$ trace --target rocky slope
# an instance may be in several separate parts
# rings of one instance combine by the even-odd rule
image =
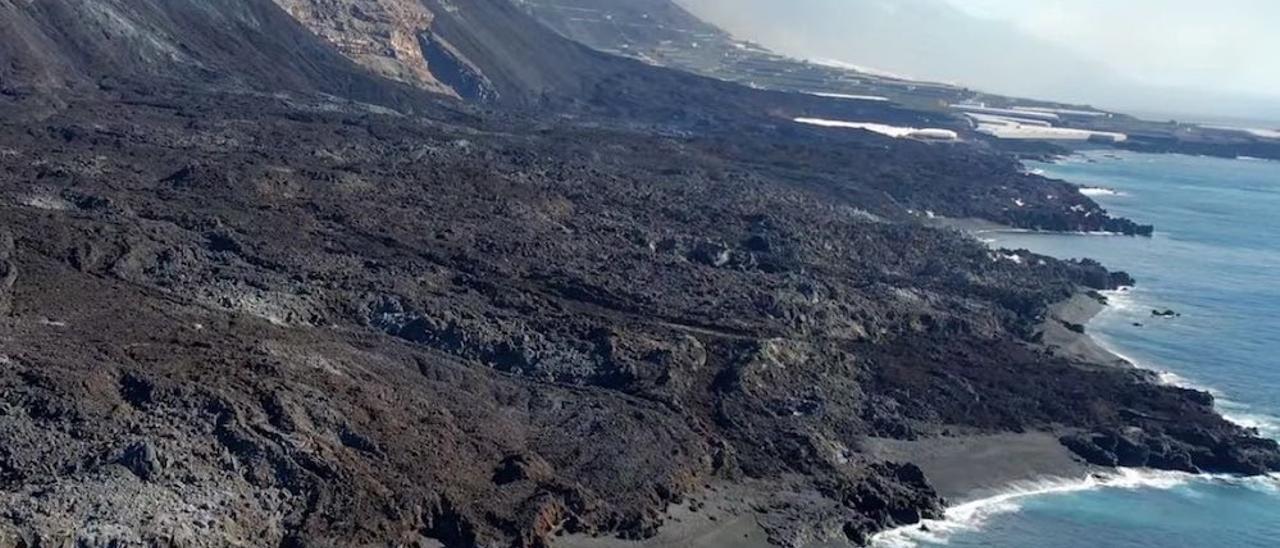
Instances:
[[[420,41],[429,30],[434,17],[419,0],[366,0],[346,1],[324,0],[275,0],[278,5],[316,34],[331,43],[347,57],[382,76],[415,85],[433,92],[456,95],[457,91],[439,80],[429,66]]]
[[[224,0],[204,5],[282,27],[203,27],[174,4],[135,3],[118,14],[166,13],[163,37],[210,31],[181,39],[212,73],[180,82],[190,67],[170,57],[143,64],[137,39],[86,42],[103,50],[67,53],[103,28],[83,10],[121,6],[107,1],[63,0],[41,4],[3,4],[33,21],[61,21],[87,27],[5,27],[6,89],[0,96],[0,440],[0,545],[366,545],[547,546],[563,531],[640,538],[655,532],[670,504],[701,497],[712,482],[751,486],[772,541],[785,546],[835,538],[861,542],[874,531],[938,514],[944,502],[915,464],[879,459],[863,448],[874,438],[926,440],[978,433],[1046,431],[1092,462],[1245,473],[1280,469],[1280,448],[1216,416],[1207,394],[1155,385],[1146,373],[1082,363],[1046,352],[1033,341],[1048,306],[1084,289],[1131,282],[1094,264],[995,252],[958,233],[924,227],[916,219],[925,211],[1066,229],[1116,222],[1068,185],[1020,173],[1009,159],[968,147],[938,146],[790,125],[757,111],[839,107],[648,69],[618,69],[611,97],[600,84],[546,102],[565,111],[515,113],[440,102],[362,72],[272,4]],[[309,51],[253,49],[294,33],[318,55],[306,67],[266,66]],[[229,50],[286,56],[230,63]],[[75,74],[80,83],[49,87],[45,74]],[[56,50],[29,47],[37,30]],[[232,28],[247,33],[230,42],[214,40]]]
[[[475,101],[496,102],[526,107],[543,103],[551,96],[563,98],[584,96],[608,78],[631,69],[630,63],[591,51],[552,32],[515,7],[509,0],[470,0],[463,2],[444,0],[275,0],[281,7],[352,60],[381,75],[431,91]]]
[[[350,62],[267,0],[60,0],[44,2],[5,0],[0,3],[0,58],[0,91],[8,95],[58,92],[69,89],[77,93],[135,82],[212,86],[234,90],[316,92],[408,108],[414,93],[377,78]]]
[[[627,54],[656,61],[660,44],[696,44],[700,47],[706,46],[718,52],[731,47],[735,41],[730,34],[699,19],[676,3],[669,0],[639,0],[623,1],[601,0],[512,0],[512,2],[552,30],[575,41],[600,50]]]

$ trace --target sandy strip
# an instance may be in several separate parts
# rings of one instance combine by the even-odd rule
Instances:
[[[933,438],[911,441],[880,439],[869,440],[866,447],[870,454],[887,461],[912,462],[920,467],[950,506],[986,498],[1005,491],[1011,484],[1053,478],[1083,478],[1091,471],[1091,467],[1076,457],[1058,441],[1058,436],[1050,433],[1032,432]]]
[[[721,485],[694,497],[698,502],[695,509],[691,501],[669,508],[665,521],[655,537],[639,541],[618,539],[613,537],[594,537],[583,535],[568,535],[555,539],[554,546],[558,548],[772,548],[762,527],[757,524],[755,511],[751,508],[755,499],[747,486]]]
[[[1069,299],[1051,306],[1048,312],[1046,321],[1040,326],[1043,336],[1041,344],[1053,354],[1084,363],[1110,365],[1120,367],[1134,367],[1132,363],[1102,346],[1086,333],[1082,333],[1072,330],[1068,325],[1086,326],[1089,321],[1104,309],[1105,305],[1094,296],[1086,292],[1080,292]]]
[[[1107,306],[1087,291],[1082,291],[1067,300],[1049,307],[1046,320],[1039,328],[1043,335],[1041,345],[1056,355],[1080,362],[1127,367],[1133,367],[1132,363],[1102,346],[1086,333],[1074,332],[1067,324],[1085,326]],[[995,232],[1020,231],[1006,225],[980,219],[965,219],[934,217],[926,222],[932,226],[951,229],[966,233],[975,238],[982,239],[983,235]]]
[[[1096,470],[1075,457],[1051,433],[1034,432],[1021,434],[965,435],[909,441],[882,439],[868,439],[864,449],[877,460],[915,463],[921,467],[939,492],[952,507],[1001,495],[1017,484],[1056,481],[1078,481]],[[761,497],[743,486],[726,486],[697,496],[701,506],[696,512],[686,503],[669,509],[666,522],[654,538],[638,541],[580,535],[569,535],[557,538],[554,544],[557,548],[770,548],[765,530],[758,524],[752,501]],[[810,544],[804,548],[848,547],[845,541]]]
[[[937,216],[922,220],[926,225],[938,228],[948,228],[966,233],[976,238],[980,238],[982,234],[994,232],[1006,232],[1027,231],[991,221],[975,218],[955,218]]]
[[[952,507],[1000,495],[1018,484],[1043,481],[1077,481],[1099,470],[1080,460],[1058,441],[1058,435],[1046,432],[960,435],[911,441],[884,439],[868,439],[864,449],[878,460],[915,463],[922,468],[937,490]],[[704,506],[694,512],[688,503],[669,509],[667,521],[654,538],[638,541],[571,535],[557,539],[554,546],[572,548],[764,548],[771,546],[751,507],[751,497],[745,487],[722,487],[698,497]],[[1054,354],[1085,363],[1133,367],[1131,363],[1104,348],[1085,333],[1074,331],[1067,324],[1084,326],[1106,306],[1088,292],[1082,291],[1069,299],[1051,306],[1041,329],[1043,336],[1041,345]],[[1009,228],[985,221],[945,219],[947,226],[973,234]],[[842,544],[810,545],[805,548],[825,548]]]

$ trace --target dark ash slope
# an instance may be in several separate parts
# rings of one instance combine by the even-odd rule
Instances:
[[[50,1],[0,0],[0,94],[19,95],[135,85],[140,82],[149,84],[214,86],[225,89],[273,92],[286,91],[329,94],[401,108],[410,108],[426,94],[373,76],[350,61],[301,26],[269,0],[62,0]]]

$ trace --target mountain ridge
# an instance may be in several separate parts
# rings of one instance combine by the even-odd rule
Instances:
[[[877,0],[800,0],[783,9],[766,0],[749,0],[736,4],[737,10],[724,10],[718,2],[702,0],[678,0],[697,15],[718,22],[740,36],[766,43],[782,52],[802,58],[823,57],[869,65],[924,81],[944,82],[994,93],[1078,102],[1082,100],[1076,90],[1118,78],[1109,68],[1081,57],[1063,47],[1031,37],[999,21],[980,19],[953,7],[944,0],[881,1]],[[1000,62],[979,64],[986,73],[976,77],[971,60],[996,59]],[[756,14],[763,14],[775,24],[760,25]]]

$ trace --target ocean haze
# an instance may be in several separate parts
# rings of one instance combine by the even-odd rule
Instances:
[[[1142,83],[1172,87],[1198,87],[1239,93],[1280,95],[1280,65],[1273,53],[1280,50],[1280,36],[1273,27],[1280,21],[1280,3],[1268,0],[1227,0],[1210,4],[1201,0],[1131,0],[1123,2],[1099,0],[946,0],[960,9],[976,16],[1004,21],[1029,34],[1061,44],[1125,73]]]
[[[1251,0],[1225,0],[1211,4],[1191,0],[1114,2],[1085,0],[794,0],[783,3],[772,0],[678,0],[683,6],[740,37],[756,41],[786,54],[809,59],[831,59],[920,79],[950,82],[992,92],[1088,104],[1125,111],[1157,111],[1183,119],[1206,116],[1261,120],[1280,120],[1280,64],[1270,53],[1280,50],[1280,39],[1266,27],[1280,18],[1280,3]]]

